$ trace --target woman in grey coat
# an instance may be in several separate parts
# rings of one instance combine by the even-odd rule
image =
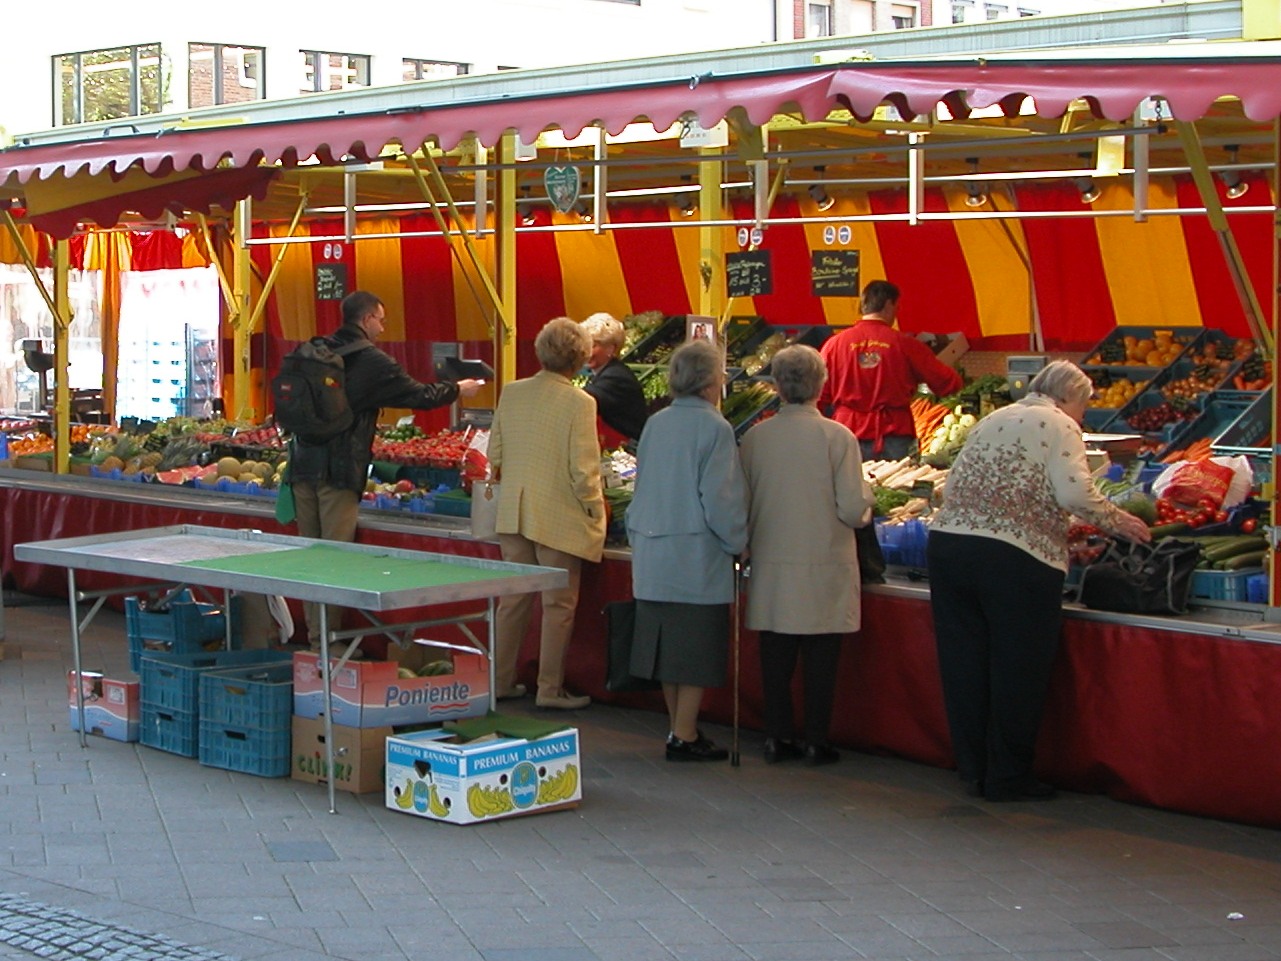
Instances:
[[[631,674],[661,681],[671,724],[665,753],[669,761],[719,761],[729,754],[702,735],[696,726],[704,688],[724,684],[729,640],[729,605],[734,599],[734,557],[746,546],[746,490],[732,428],[718,409],[725,376],[720,350],[707,341],[695,341],[678,348],[671,357],[668,378],[673,404],[649,419],[642,433],[637,454],[638,470],[633,500],[625,515],[632,552],[633,592],[637,605]]]
[[[846,426],[823,417],[815,405],[827,376],[820,353],[808,346],[791,346],[777,352],[770,367],[784,405],[776,416],[752,428],[743,439],[741,455],[750,493],[749,546],[752,570],[748,589],[747,626],[759,631],[766,728],[765,759],[769,763],[803,757],[809,765],[833,763],[840,755],[827,743],[842,634],[860,629],[860,580],[854,529],[870,521],[873,496],[863,476],[858,439]],[[799,654],[803,661],[804,747],[795,742],[791,682]]]

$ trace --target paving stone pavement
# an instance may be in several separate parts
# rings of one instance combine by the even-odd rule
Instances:
[[[321,958],[464,961],[938,961],[1281,961],[1281,832],[1190,817],[1070,793],[1051,803],[993,805],[965,797],[952,772],[851,752],[832,767],[765,766],[758,733],[744,733],[742,766],[666,764],[662,755],[663,718],[656,713],[595,705],[575,715],[582,737],[584,802],[579,809],[466,827],[433,823],[383,808],[381,795],[339,795],[339,815],[329,815],[321,787],[222,771],[143,746],[92,738],[84,750],[68,726],[65,675],[71,661],[67,610],[60,600],[9,598],[6,656],[0,663],[0,961],[97,957],[106,961],[317,961]],[[84,633],[85,669],[128,670],[122,616],[105,610]],[[527,700],[503,708],[533,712]]]

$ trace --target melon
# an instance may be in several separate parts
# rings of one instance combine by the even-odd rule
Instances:
[[[242,474],[240,461],[237,458],[228,456],[220,459],[217,463],[217,471],[219,478],[224,476],[235,478]]]

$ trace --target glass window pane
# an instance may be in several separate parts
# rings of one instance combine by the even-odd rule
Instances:
[[[202,107],[211,106],[217,103],[215,88],[215,53],[213,45],[196,43],[189,44],[188,71],[189,86],[188,97],[189,107]]]
[[[166,82],[159,43],[138,47],[139,85],[139,114],[162,113],[166,98]]]
[[[222,60],[222,103],[239,103],[260,99],[264,96],[262,76],[263,47],[224,46]]]
[[[79,123],[80,113],[78,106],[78,90],[76,65],[77,55],[65,55],[55,58],[57,91],[56,96],[57,114],[55,118],[55,126]]]

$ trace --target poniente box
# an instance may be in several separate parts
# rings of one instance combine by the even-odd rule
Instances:
[[[334,724],[350,727],[400,726],[482,716],[489,708],[489,680],[487,659],[482,653],[453,652],[453,673],[428,676],[400,677],[400,665],[392,661],[368,661],[350,662],[332,673],[331,693]],[[323,685],[319,667],[319,655],[300,651],[294,655],[294,714],[307,719],[323,716]]]

